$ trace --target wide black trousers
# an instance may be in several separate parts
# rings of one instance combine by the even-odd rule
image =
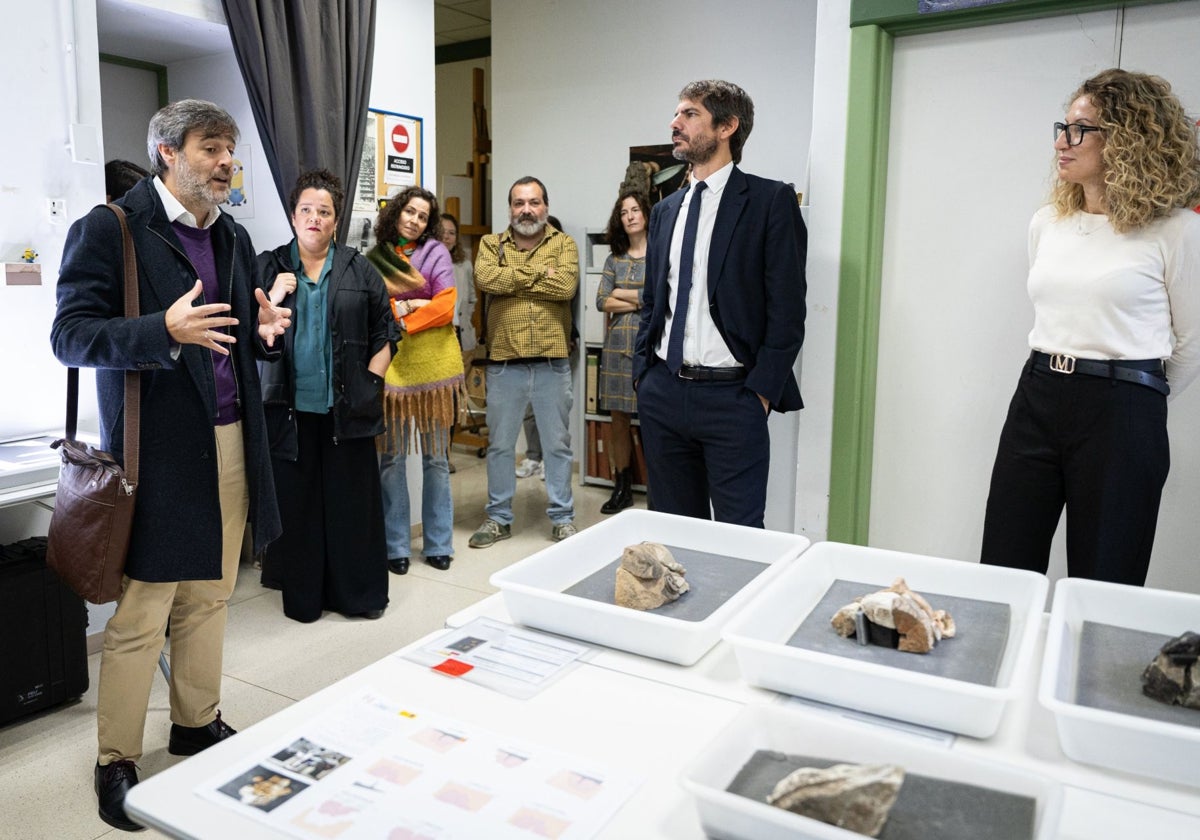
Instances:
[[[299,452],[297,461],[273,459],[272,464],[283,530],[281,537],[269,546],[263,565],[263,585],[282,590],[284,611],[289,618],[306,623],[319,619],[324,609],[352,615],[385,608],[388,602],[388,577],[381,491],[374,438],[334,441],[333,415],[296,412]]]
[[[1013,397],[999,443],[986,510],[981,562],[1046,573],[1051,543],[1065,503],[1066,508],[1068,576],[1138,585],[1144,585],[1154,539],[1161,494],[1169,469],[1166,397],[1147,386],[1080,374],[1065,375],[1037,368],[1027,362]]]

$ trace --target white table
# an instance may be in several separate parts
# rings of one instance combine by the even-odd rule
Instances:
[[[736,702],[616,672],[584,663],[531,699],[520,701],[461,680],[450,679],[412,662],[391,655],[192,758],[138,784],[127,797],[127,809],[134,818],[175,838],[261,838],[285,836],[268,827],[195,795],[195,787],[254,756],[292,730],[368,686],[411,705],[594,761],[645,780],[603,832],[602,837],[698,840],[704,836],[694,809],[677,781],[681,766],[742,708]],[[445,631],[439,631],[413,643],[412,648],[423,647]]]
[[[281,837],[271,828],[195,795],[195,787],[261,753],[263,749],[369,685],[409,705],[589,759],[644,778],[642,785],[602,832],[601,837],[673,840],[701,840],[704,835],[690,799],[677,782],[683,767],[746,703],[784,702],[782,696],[740,684],[731,650],[722,642],[690,669],[605,648],[530,700],[517,700],[463,681],[447,678],[413,662],[391,655],[198,755],[137,785],[131,792],[126,806],[135,818],[171,836],[184,838]],[[1035,702],[1038,662],[1019,677],[1020,699],[1007,710],[999,732],[992,739],[944,738],[946,748],[1020,766],[1064,782],[1065,792],[1059,837],[1065,840],[1126,840],[1153,829],[1156,836],[1200,837],[1200,791],[1071,762],[1059,751],[1053,717]],[[446,620],[458,627],[479,616],[507,620],[501,596],[494,596]],[[799,710],[815,725],[837,711]],[[442,634],[442,630],[413,643],[407,650],[424,647]]]

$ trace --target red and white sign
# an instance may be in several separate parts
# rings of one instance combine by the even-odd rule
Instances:
[[[387,115],[384,120],[381,144],[384,152],[383,181],[390,186],[407,186],[416,184],[421,148],[420,126],[417,120],[397,115]]]
[[[392,128],[390,139],[393,147],[397,153],[403,153],[407,151],[410,143],[410,136],[407,127],[401,123],[396,125]]]

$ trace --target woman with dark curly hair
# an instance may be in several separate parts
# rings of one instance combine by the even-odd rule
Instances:
[[[464,364],[453,324],[456,296],[452,258],[439,238],[439,210],[435,194],[413,185],[390,199],[377,218],[375,229],[377,244],[367,256],[386,283],[403,336],[385,376],[384,405],[388,428],[380,458],[389,568],[394,574],[407,574],[411,558],[410,507],[406,471],[406,454],[416,451],[418,440],[422,458],[422,498],[423,554],[426,563],[436,569],[448,570],[453,556],[453,512],[448,459],[450,435],[464,387]]]
[[[1168,472],[1167,396],[1181,392],[1200,372],[1200,217],[1191,210],[1200,202],[1200,157],[1196,129],[1165,79],[1111,68],[1089,79],[1073,94],[1064,122],[1054,123],[1056,179],[1048,204],[1036,213],[1030,226],[1028,290],[1036,313],[1029,339],[1032,352],[1025,365],[999,441],[985,517],[981,562],[1047,572],[1050,545],[1065,503],[1067,514],[1068,575],[1142,586],[1148,569],[1162,489]]]
[[[636,190],[622,190],[612,210],[606,232],[610,253],[606,259],[596,298],[597,308],[607,314],[607,325],[599,372],[598,395],[599,408],[610,411],[608,455],[614,478],[613,493],[600,509],[603,514],[616,513],[633,505],[631,459],[632,453],[631,416],[638,410],[632,380],[633,357],[640,318],[650,206],[644,194]]]
[[[283,533],[268,549],[263,562],[262,583],[282,591],[285,615],[300,622],[316,621],[326,609],[373,619],[382,616],[388,600],[383,512],[374,438],[385,430],[381,395],[397,332],[384,284],[360,253],[333,241],[345,196],[339,179],[327,170],[315,170],[300,175],[288,201],[295,235],[291,242],[259,255],[259,269],[274,301],[285,300],[293,314],[293,329],[285,334],[282,359],[262,366],[261,385]]]

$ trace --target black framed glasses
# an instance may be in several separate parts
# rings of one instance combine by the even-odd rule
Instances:
[[[1056,141],[1066,131],[1069,146],[1077,146],[1081,144],[1085,136],[1089,132],[1104,132],[1102,128],[1083,124],[1054,122],[1054,140]]]

